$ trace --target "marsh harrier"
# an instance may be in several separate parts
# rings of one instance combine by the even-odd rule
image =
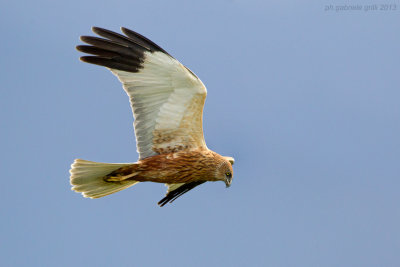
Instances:
[[[77,45],[77,50],[91,55],[80,57],[81,61],[106,67],[119,78],[129,98],[134,117],[134,126],[139,160],[134,163],[101,163],[77,159],[72,164],[70,172],[70,182],[74,191],[82,193],[84,197],[99,198],[119,191],[141,182],[151,182],[164,183],[168,186],[167,194],[158,204],[162,206],[174,200],[195,187],[208,181],[223,181],[228,188],[231,184],[233,173],[232,166],[234,162],[233,157],[224,157],[208,149],[203,136],[202,119],[203,108],[207,92],[205,86],[195,74],[160,47],[145,37],[135,32],[125,28],[120,28],[124,35],[93,26],[92,31],[101,37],[82,36],[81,40],[89,45]]]

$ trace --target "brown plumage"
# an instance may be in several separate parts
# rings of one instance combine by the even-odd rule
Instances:
[[[203,136],[202,121],[203,108],[207,92],[205,87],[198,77],[157,45],[141,35],[122,27],[124,36],[104,29],[94,27],[92,31],[104,38],[84,36],[80,39],[90,45],[78,45],[77,50],[93,55],[81,57],[82,61],[107,67],[120,79],[126,92],[129,96],[135,120],[134,125],[139,156],[139,161],[135,163],[120,163],[116,164],[92,162],[78,159],[72,164],[70,181],[73,190],[82,193],[85,197],[98,198],[117,192],[140,182],[148,182],[165,183],[168,187],[167,195],[159,203],[160,207],[173,200],[206,181],[223,181],[227,187],[231,184],[233,173],[232,167],[234,160],[230,157],[224,157],[208,149]]]
[[[104,180],[109,181],[118,182],[126,180],[134,180],[140,182],[153,182],[170,184],[183,183],[188,183],[200,181],[225,181],[228,187],[231,181],[226,178],[226,173],[233,173],[232,166],[228,160],[216,153],[210,150],[198,151],[187,151],[183,150],[178,152],[158,155],[143,159],[131,165],[122,167],[105,176]]]

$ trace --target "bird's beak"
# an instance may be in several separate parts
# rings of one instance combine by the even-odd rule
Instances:
[[[230,187],[232,181],[232,177],[230,178],[226,178],[225,180],[226,188]]]

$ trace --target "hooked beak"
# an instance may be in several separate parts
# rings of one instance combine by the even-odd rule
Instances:
[[[232,177],[226,177],[225,181],[226,187],[226,188],[230,187],[232,181]]]

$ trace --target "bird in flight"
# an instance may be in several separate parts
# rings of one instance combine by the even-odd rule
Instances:
[[[170,55],[163,49],[145,37],[131,30],[121,27],[123,35],[101,28],[93,27],[92,31],[100,37],[82,36],[80,39],[89,45],[79,45],[75,48],[79,51],[90,55],[80,57],[81,61],[106,67],[120,80],[129,98],[134,118],[134,126],[139,160],[134,163],[101,163],[77,159],[72,163],[70,171],[70,182],[74,191],[82,193],[83,197],[94,198],[99,198],[122,190],[141,182],[149,182],[164,183],[168,187],[166,196],[157,203],[161,206],[171,202],[195,187],[209,181],[223,181],[228,188],[232,183],[234,158],[222,156],[208,149],[204,140],[202,124],[203,112],[207,91],[200,79],[191,71]]]

